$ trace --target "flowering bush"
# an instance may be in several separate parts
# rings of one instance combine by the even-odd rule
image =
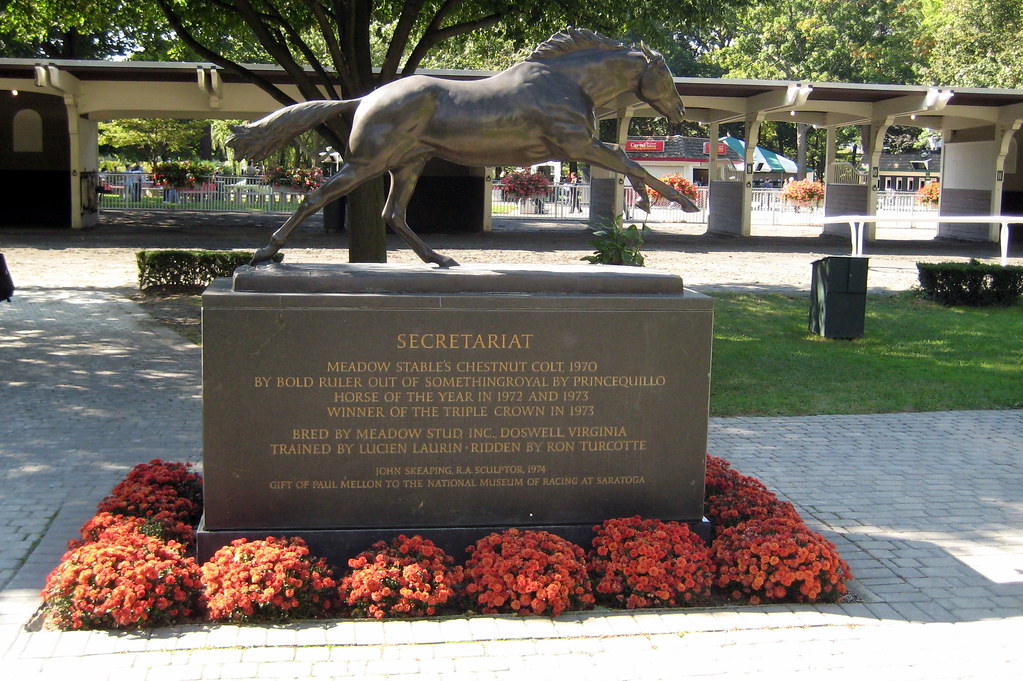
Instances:
[[[823,183],[809,180],[794,180],[784,185],[781,192],[781,197],[791,203],[801,206],[810,206],[815,205],[824,199],[825,191],[825,187]]]
[[[680,193],[694,201],[698,201],[698,193],[696,187],[687,178],[680,174],[676,173],[658,178],[663,182],[679,191]],[[656,191],[648,187],[647,193],[652,203],[658,203],[663,197]]]
[[[61,629],[104,628],[128,628],[176,623],[189,618],[200,609],[201,590],[199,569],[192,558],[185,556],[182,545],[173,541],[166,542],[134,532],[127,532],[116,538],[116,542],[102,539],[70,549],[49,576],[42,594],[47,626]]]
[[[555,617],[569,609],[578,609],[591,606],[595,600],[590,588],[585,562],[585,554],[582,548],[556,535],[543,531],[524,531],[513,528],[500,533],[492,533],[466,549],[470,554],[465,567],[466,591],[470,600],[480,607],[483,613],[511,612],[523,615],[548,613]]]
[[[508,173],[503,177],[501,183],[506,193],[514,198],[528,198],[545,194],[548,190],[549,180],[543,173],[517,170]]]
[[[219,549],[201,569],[203,585],[210,619],[214,621],[246,622],[321,617],[331,613],[337,604],[337,585],[324,559],[311,557],[307,546],[300,538],[282,538],[268,537],[264,540],[238,539]]]
[[[704,505],[704,514],[718,527],[733,526],[751,519],[761,519],[784,515],[799,517],[793,506],[786,502],[782,502],[765,486],[755,478],[743,475],[732,469],[728,463],[722,459],[708,455],[707,460]]]
[[[786,516],[752,520],[721,530],[711,548],[717,571],[715,585],[734,599],[747,598],[752,605],[765,601],[784,601],[811,602],[822,600],[835,601],[847,592],[845,581],[852,577],[849,567],[838,554],[834,546],[822,536],[806,527],[798,517]]]
[[[431,542],[417,535],[410,538],[403,534],[390,544],[381,541],[348,562],[353,572],[341,580],[340,591],[342,602],[354,616],[382,619],[388,616],[412,617],[435,615],[439,609],[457,602],[463,578],[463,568],[454,566],[454,560]]]
[[[940,199],[940,183],[936,181],[932,181],[919,187],[915,194],[917,202],[924,205],[930,205],[937,206]]]
[[[186,545],[190,545],[194,540],[194,526],[198,521],[203,508],[185,497],[180,496],[173,486],[129,481],[125,479],[119,483],[97,507],[97,513],[111,513],[150,519],[159,523],[165,528],[168,537],[175,539]]]
[[[708,597],[714,573],[708,548],[685,524],[635,517],[606,520],[602,525],[596,526],[589,566],[597,597],[614,605],[635,608],[677,606]]]
[[[178,495],[191,501],[201,508],[203,501],[203,479],[201,475],[193,470],[193,463],[167,462],[157,458],[147,463],[134,466],[126,475],[124,479],[124,484],[133,484],[171,486]]]
[[[97,514],[83,525],[80,531],[80,539],[68,541],[68,549],[74,549],[89,543],[103,541],[109,543],[117,543],[127,535],[141,534],[163,540],[167,540],[167,532],[165,526],[151,518],[146,518],[103,512]]]
[[[286,168],[277,166],[271,169],[267,174],[267,179],[272,185],[290,188],[297,191],[308,191],[318,188],[323,182],[322,170],[318,168],[309,169],[297,168]]]
[[[174,161],[170,162],[161,162],[154,165],[152,173],[154,182],[168,188],[186,189],[195,187],[201,174],[196,172],[189,161],[179,162]]]

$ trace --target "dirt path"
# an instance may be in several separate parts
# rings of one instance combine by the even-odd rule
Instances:
[[[264,244],[280,221],[280,216],[225,214],[110,212],[105,213],[101,227],[84,231],[0,228],[0,252],[4,253],[17,286],[56,288],[133,288],[137,285],[136,250],[160,248],[254,249]],[[816,230],[796,227],[758,228],[750,239],[704,236],[705,225],[652,225],[653,232],[644,249],[648,266],[682,275],[687,286],[701,290],[731,290],[805,292],[810,288],[811,262],[827,255],[848,255],[848,239],[817,236]],[[582,223],[540,223],[509,220],[497,223],[491,233],[464,235],[423,235],[432,247],[464,263],[517,263],[576,264],[592,251],[592,237]],[[968,258],[997,259],[997,244],[895,240],[867,245],[870,260],[869,287],[875,292],[907,290],[917,283],[916,262]],[[284,250],[286,262],[347,262],[345,235],[325,232],[318,216],[298,230]],[[390,262],[415,264],[419,259],[396,237],[390,236]],[[1012,264],[1023,264],[1023,258],[1015,257]]]

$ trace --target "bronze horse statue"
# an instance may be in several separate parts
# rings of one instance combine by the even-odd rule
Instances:
[[[406,207],[426,161],[434,156],[468,166],[528,166],[550,160],[587,162],[627,176],[638,193],[637,208],[650,212],[646,184],[690,213],[699,210],[691,200],[654,177],[620,151],[603,144],[596,136],[595,108],[613,104],[620,95],[634,94],[675,125],[683,120],[684,108],[662,54],[642,46],[638,50],[585,29],[570,28],[541,43],[526,60],[493,76],[471,82],[413,75],[387,84],[359,99],[312,101],[285,107],[255,122],[236,127],[229,143],[241,158],[259,161],[301,133],[337,115],[352,115],[348,149],[339,171],[306,197],[284,224],[274,233],[269,244],[255,253],[251,264],[267,261],[283,246],[294,228],[329,202],[388,170],[392,182],[383,212],[384,221],[402,237],[423,261],[447,268],[458,263],[434,251],[415,235],[406,222]]]

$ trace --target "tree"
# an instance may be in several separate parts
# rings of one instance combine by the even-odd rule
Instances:
[[[929,42],[921,31],[923,16],[921,0],[768,0],[747,5],[740,13],[738,20],[721,33],[722,45],[707,54],[707,59],[721,68],[725,77],[865,83],[917,83],[926,64]],[[797,123],[795,154],[800,165],[800,176],[805,175],[808,126]],[[823,159],[818,156],[814,165],[823,170]]]
[[[539,1],[465,0],[154,0],[183,44],[199,58],[215,63],[263,89],[282,105],[296,103],[286,93],[264,77],[245,68],[224,45],[224,37],[248,38],[247,46],[257,45],[288,73],[304,99],[360,97],[383,84],[411,74],[444,44],[470,46],[469,54],[482,54],[489,49],[520,51],[572,23],[619,36],[626,27],[642,33],[646,27],[663,33],[663,17],[676,17],[673,34],[683,34],[686,27],[700,25],[743,0],[730,0],[719,4],[684,0],[650,0],[644,3],[593,3],[588,0]],[[372,182],[349,197],[350,255],[354,261],[383,261],[386,257],[385,231],[379,214],[383,199],[383,182]],[[341,150],[348,135],[345,121],[338,119],[319,129],[330,145]]]
[[[124,0],[0,0],[2,7],[0,14],[0,49],[5,57],[42,57],[56,59],[101,59],[130,54],[143,44],[151,42],[166,31],[166,25],[153,4]]]
[[[100,145],[121,149],[127,152],[125,156],[133,160],[144,158],[152,163],[168,159],[171,154],[184,151],[191,151],[190,156],[194,156],[201,139],[209,130],[209,121],[182,121],[163,119],[125,119],[100,124],[99,137]]]
[[[1023,84],[1023,56],[1019,48],[1020,35],[1023,30],[1023,4],[1016,0],[930,0],[925,7],[926,24],[933,34],[934,43],[931,60],[925,76],[932,81],[954,86],[1020,88]]]

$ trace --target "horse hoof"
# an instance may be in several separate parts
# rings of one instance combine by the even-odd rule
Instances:
[[[651,213],[651,206],[649,200],[640,199],[635,202],[635,207],[647,213]]]
[[[267,247],[257,250],[253,255],[249,263],[250,266],[255,266],[270,261],[277,251],[277,249]]]
[[[442,268],[458,267],[459,263],[452,258],[445,256],[438,256],[435,262]]]

